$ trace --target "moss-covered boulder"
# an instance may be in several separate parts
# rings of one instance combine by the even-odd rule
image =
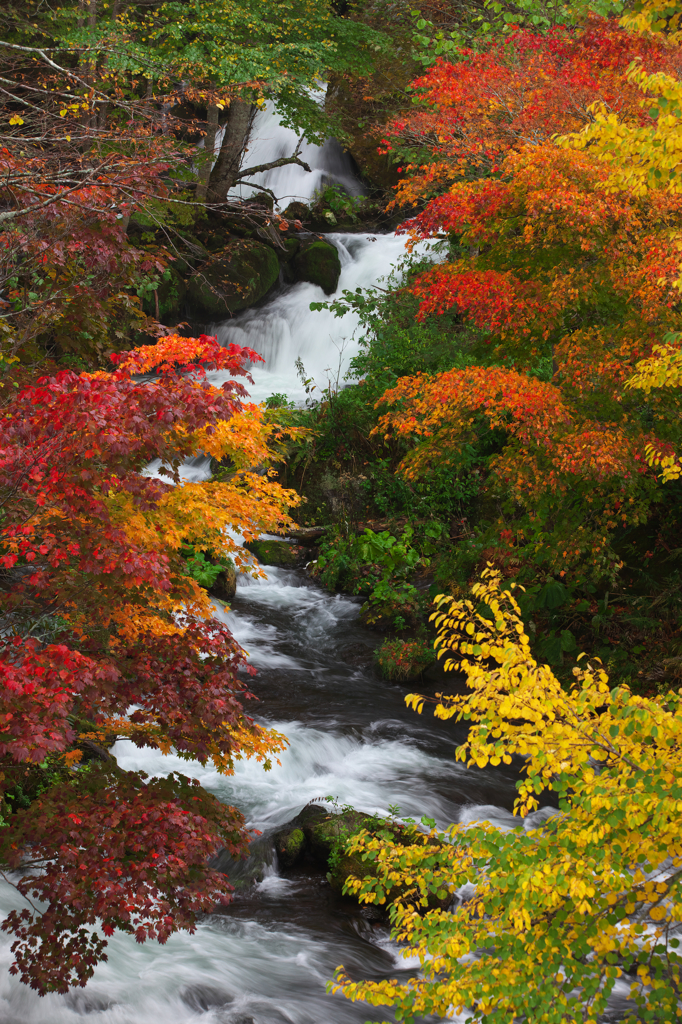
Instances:
[[[296,220],[303,222],[309,219],[311,215],[311,212],[309,206],[299,201],[292,201],[283,212],[284,218],[289,221]]]
[[[370,860],[363,861],[361,856],[346,854],[346,846],[353,836],[364,830],[373,835],[390,838],[399,845],[427,844],[434,841],[412,827],[364,813],[348,807],[337,813],[330,812],[318,804],[309,804],[293,819],[275,834],[274,841],[279,864],[284,868],[293,867],[308,856],[324,871],[332,888],[341,895],[348,876],[363,878],[376,876],[376,863]],[[390,892],[386,903],[373,907],[380,916],[385,915],[391,902],[408,891],[404,887],[394,887]],[[427,906],[445,908],[451,901],[450,895],[429,893]]]
[[[305,548],[299,545],[294,545],[281,541],[267,541],[260,540],[248,542],[245,546],[262,564],[293,568],[299,566],[309,559],[309,555]]]
[[[304,829],[310,852],[317,861],[329,868],[331,873],[336,874],[335,870],[344,845],[353,835],[365,828],[371,828],[372,824],[376,825],[376,819],[350,808],[340,813],[327,814],[323,817],[304,826]]]
[[[276,840],[276,849],[279,866],[285,868],[293,867],[303,859],[306,851],[306,838],[302,829],[298,828],[295,828],[278,833]]]
[[[190,278],[187,285],[188,298],[194,314],[213,320],[222,318],[253,305],[264,297],[279,278],[279,262],[273,249],[264,243],[250,239],[235,238],[196,270]]]
[[[306,242],[302,242],[299,250],[294,257],[290,264],[295,280],[309,282],[320,286],[328,296],[337,290],[341,269],[341,265],[338,251],[332,244],[321,239],[314,239]]]
[[[299,239],[294,237],[281,239],[283,240],[284,250],[280,252],[279,256],[281,263],[288,263],[293,259],[300,250],[301,244]]]

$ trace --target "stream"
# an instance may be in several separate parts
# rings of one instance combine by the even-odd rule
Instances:
[[[116,935],[109,941],[109,961],[99,966],[86,989],[42,999],[8,975],[10,939],[1,936],[0,1020],[5,1024],[72,1024],[86,1017],[101,1024],[251,1024],[360,1024],[367,1019],[392,1020],[389,1014],[325,994],[325,983],[341,963],[356,977],[394,976],[413,969],[390,940],[386,929],[367,920],[356,905],[334,895],[323,876],[301,868],[279,875],[269,834],[310,802],[330,795],[365,811],[387,811],[389,804],[399,804],[401,816],[432,816],[441,824],[485,818],[504,827],[513,823],[510,811],[515,793],[513,772],[470,770],[454,761],[455,746],[463,739],[463,728],[406,710],[403,687],[381,681],[372,668],[372,652],[379,638],[358,624],[359,601],[323,591],[300,572],[267,566],[268,580],[242,578],[232,610],[219,611],[259,671],[251,687],[260,701],[257,718],[285,732],[291,745],[269,773],[254,762],[239,763],[233,777],[219,776],[213,769],[119,741],[112,750],[123,769],[142,769],[153,775],[175,770],[193,775],[220,798],[243,809],[250,827],[264,832],[253,846],[260,881],[239,888],[233,904],[203,920],[194,935],[174,934],[164,947],[152,942],[139,946],[130,936]],[[0,892],[0,909],[6,912],[16,901],[7,885]],[[237,882],[254,867],[248,862],[229,874]]]
[[[243,809],[250,827],[261,831],[250,860],[229,870],[239,889],[233,903],[201,921],[195,935],[177,934],[164,947],[117,934],[108,942],[109,961],[99,966],[87,989],[42,998],[8,974],[11,938],[0,932],[0,1023],[5,1024],[73,1024],[84,1019],[110,1024],[358,1024],[368,1019],[393,1020],[391,1014],[325,994],[325,984],[340,963],[355,977],[403,976],[417,967],[404,959],[384,928],[369,920],[354,903],[334,895],[324,876],[299,868],[279,874],[270,835],[311,801],[333,797],[366,812],[387,812],[389,805],[399,805],[401,816],[432,816],[440,824],[485,819],[508,828],[515,794],[513,770],[469,770],[455,760],[455,749],[465,736],[462,727],[406,710],[403,688],[380,680],[373,667],[372,653],[380,638],[359,625],[359,600],[325,592],[300,572],[266,566],[266,581],[242,577],[230,612],[219,610],[259,671],[251,686],[259,701],[256,718],[286,733],[291,746],[269,773],[254,762],[239,763],[233,777],[219,776],[214,770],[121,741],[112,749],[122,767],[159,775],[175,769],[193,775],[220,798]],[[308,374],[325,383],[325,371],[341,377],[357,347],[355,317],[309,312],[309,303],[325,297],[314,284],[282,285],[258,307],[215,327],[220,340],[250,345],[266,357],[266,366],[254,368],[253,398],[258,401],[280,391],[298,402],[306,397],[293,362],[300,356]],[[339,250],[343,267],[338,290],[376,284],[404,254],[404,239],[393,235],[335,233],[327,236]],[[314,173],[293,166],[280,169],[262,180],[281,197],[308,199],[316,186],[338,180],[358,191],[347,156],[332,142],[303,151]],[[257,163],[292,151],[295,137],[280,126],[271,109],[256,120],[251,155]],[[199,456],[184,468],[185,479],[203,479],[210,474],[207,460]],[[0,914],[17,905],[16,893],[4,882],[0,888]]]

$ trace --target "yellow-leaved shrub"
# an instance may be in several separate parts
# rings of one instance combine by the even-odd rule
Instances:
[[[473,601],[436,597],[437,652],[446,669],[465,673],[469,692],[455,696],[436,695],[435,716],[471,722],[467,740],[456,752],[459,759],[482,768],[524,758],[516,811],[521,817],[536,809],[540,793],[552,790],[559,810],[506,832],[487,824],[452,825],[441,833],[428,820],[430,843],[414,830],[415,844],[358,834],[348,848],[373,864],[374,876],[350,879],[346,887],[366,903],[386,903],[397,886],[404,890],[390,908],[393,930],[407,957],[419,957],[422,971],[411,979],[353,982],[340,967],[332,989],[351,999],[395,1007],[398,1019],[466,1011],[468,1020],[504,1024],[516,1019],[557,1024],[597,1022],[616,986],[630,1000],[622,1020],[670,1022],[682,1019],[680,992],[682,962],[676,937],[682,918],[682,703],[678,691],[653,700],[633,694],[625,685],[612,689],[601,665],[579,659],[572,686],[567,690],[548,667],[534,660],[513,587],[504,589],[499,573],[489,568],[472,590]],[[475,885],[475,894],[455,900],[449,910],[426,910],[428,892],[457,894],[467,882]],[[406,701],[420,713],[427,699],[412,693]]]

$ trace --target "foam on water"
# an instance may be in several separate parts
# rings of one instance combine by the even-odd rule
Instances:
[[[362,811],[386,813],[390,804],[398,804],[404,816],[432,815],[445,826],[443,802],[428,787],[432,777],[460,777],[468,771],[459,764],[448,765],[403,740],[377,739],[324,731],[296,722],[267,722],[288,737],[291,746],[280,756],[281,765],[274,764],[268,773],[254,761],[237,762],[234,776],[222,776],[210,768],[150,749],[138,750],[128,740],[118,742],[112,750],[122,768],[129,770],[142,769],[155,777],[175,771],[191,774],[224,802],[238,805],[246,814],[249,826],[258,829],[270,828],[288,821],[310,801],[332,796],[342,805],[351,804]]]
[[[355,291],[358,287],[372,287],[389,277],[393,271],[400,277],[400,263],[405,255],[405,237],[392,234],[330,233],[325,236],[340,251],[341,273],[336,292],[328,298],[319,286],[303,282],[286,287],[262,306],[250,309],[233,318],[210,328],[223,346],[232,343],[253,348],[264,358],[265,364],[256,364],[250,369],[255,383],[248,388],[253,400],[261,401],[274,393],[284,393],[292,400],[303,403],[307,393],[297,375],[295,363],[300,357],[308,377],[313,377],[319,388],[327,386],[329,381],[342,383],[352,357],[359,352],[359,318],[353,310],[338,318],[330,310],[312,311],[308,308],[312,302],[331,301],[345,290]],[[217,372],[208,376],[213,383],[219,384],[228,378],[226,374]]]
[[[136,944],[133,938],[117,934],[108,943],[109,960],[96,968],[95,976],[84,991],[76,990],[66,996],[49,995],[43,999],[8,975],[10,938],[0,936],[0,960],[4,968],[0,982],[0,1020],[5,1024],[74,1024],[86,1017],[103,1024],[193,1024],[243,1024],[244,1016],[253,1017],[257,1024],[317,1024],[321,1020],[360,1022],[364,1015],[349,1004],[325,996],[324,985],[342,955],[358,964],[357,944],[310,932],[296,925],[267,924],[215,916],[201,923],[195,934],[177,933],[162,947],[155,943]],[[373,969],[387,969],[386,957],[366,946]],[[5,913],[14,902],[5,882],[0,888],[0,906]]]

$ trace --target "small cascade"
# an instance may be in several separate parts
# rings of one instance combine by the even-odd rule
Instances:
[[[307,378],[313,377],[317,385],[316,396],[331,383],[333,387],[342,386],[352,358],[359,351],[358,318],[352,311],[339,318],[329,311],[310,311],[310,302],[332,301],[346,290],[371,287],[395,274],[400,278],[400,262],[405,256],[405,238],[392,233],[382,234],[338,232],[324,235],[339,251],[341,274],[335,295],[326,296],[320,287],[309,283],[283,284],[260,304],[210,328],[224,346],[231,343],[254,348],[266,361],[253,367],[254,385],[249,388],[252,399],[259,402],[274,394],[284,394],[297,403],[305,402],[306,393],[296,369],[296,360],[301,359]],[[296,165],[286,165],[254,176],[252,181],[274,192],[282,209],[293,199],[309,202],[316,191],[330,184],[339,184],[351,195],[362,195],[363,187],[355,172],[352,160],[335,139],[330,139],[322,146],[304,142],[299,155],[311,168],[311,173]],[[255,118],[244,166],[257,166],[292,154],[299,140],[291,129],[283,127],[272,104],[268,104]],[[233,195],[245,198],[259,191],[243,184],[233,191]],[[218,373],[209,378],[216,384],[222,383],[227,375]]]
[[[352,357],[359,352],[359,317],[352,311],[338,318],[330,310],[310,311],[310,304],[328,299],[319,286],[303,282],[282,288],[264,303],[211,328],[223,346],[231,343],[250,347],[263,356],[265,363],[251,367],[254,383],[248,390],[254,401],[264,401],[271,393],[286,394],[290,400],[303,404],[307,394],[296,370],[296,359],[302,360],[307,376],[315,379],[319,391],[331,384],[342,387]],[[332,233],[325,236],[338,249],[341,262],[341,273],[335,297],[359,287],[370,287],[389,276],[405,253],[405,239],[394,234],[376,235],[356,233]],[[215,383],[223,383],[227,375],[216,373],[209,378]]]
[[[310,174],[298,165],[292,164],[254,175],[252,179],[253,183],[269,189],[277,196],[279,207],[283,209],[293,200],[309,203],[315,192],[330,184],[339,184],[351,195],[362,195],[362,186],[357,177],[352,159],[344,152],[336,139],[329,139],[321,146],[302,141],[299,154],[300,159],[311,167]],[[282,125],[273,104],[269,102],[255,117],[243,166],[257,166],[293,155],[300,139],[293,130]],[[236,187],[230,194],[235,197],[246,198],[258,194],[259,190],[245,184]],[[323,103],[324,91],[317,93],[318,102]],[[220,146],[221,136],[220,132],[216,139],[216,147]]]

